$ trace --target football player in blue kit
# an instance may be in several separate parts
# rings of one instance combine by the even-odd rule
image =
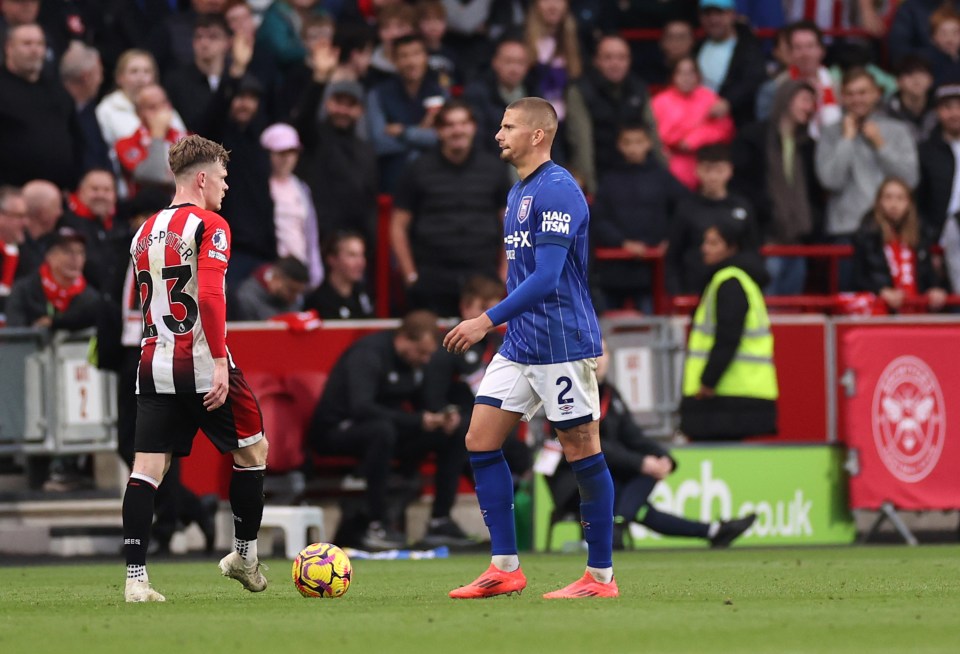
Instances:
[[[487,571],[470,584],[449,592],[453,599],[481,598],[521,592],[527,584],[517,554],[511,474],[500,447],[519,420],[528,420],[542,405],[563,446],[564,456],[575,471],[581,499],[581,519],[589,551],[585,575],[565,588],[544,595],[545,599],[619,596],[612,569],[613,483],[600,447],[598,419],[600,414],[595,358],[602,354],[601,333],[587,284],[589,211],[585,197],[571,174],[551,160],[551,147],[559,125],[554,108],[544,99],[527,97],[508,105],[496,137],[503,159],[515,167],[521,180],[509,192],[504,225],[504,242],[508,263],[507,298],[475,319],[463,321],[447,334],[443,345],[451,352],[462,353],[497,325],[508,323],[502,348],[488,366],[476,398],[466,442],[475,479],[478,502],[491,536],[492,562]]]

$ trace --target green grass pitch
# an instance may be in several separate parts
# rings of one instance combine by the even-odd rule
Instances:
[[[631,552],[615,557],[620,599],[548,601],[539,596],[582,575],[583,559],[580,555],[524,555],[522,559],[529,586],[522,596],[456,602],[445,597],[448,589],[470,581],[486,567],[487,557],[475,555],[423,561],[355,561],[353,583],[345,597],[333,600],[301,599],[289,579],[290,563],[278,559],[269,563],[270,588],[262,594],[247,594],[236,582],[220,577],[215,562],[158,562],[150,566],[151,581],[169,600],[164,604],[125,605],[122,600],[123,565],[98,563],[0,568],[0,653],[35,654],[75,652],[140,654],[291,653],[495,652],[499,653],[742,652],[800,653],[827,652],[960,652],[960,546],[858,547],[822,549],[755,549]]]

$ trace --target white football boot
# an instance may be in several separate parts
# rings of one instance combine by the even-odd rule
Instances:
[[[239,581],[244,588],[251,592],[260,592],[266,589],[267,585],[267,580],[260,570],[261,566],[259,561],[251,566],[248,566],[242,557],[236,552],[232,552],[219,561],[219,567],[223,575]]]
[[[124,594],[126,602],[165,602],[165,597],[151,587],[148,581],[144,581],[133,579],[127,579]]]

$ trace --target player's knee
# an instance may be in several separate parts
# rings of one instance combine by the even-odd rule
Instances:
[[[265,436],[255,443],[232,452],[235,464],[242,467],[247,467],[262,466],[266,465],[269,444]]]
[[[467,451],[472,452],[477,452],[492,451],[498,449],[501,445],[501,443],[496,442],[488,436],[479,431],[472,429],[468,430],[464,439]]]

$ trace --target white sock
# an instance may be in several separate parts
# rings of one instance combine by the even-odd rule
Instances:
[[[520,567],[518,555],[514,554],[515,555],[494,555],[491,560],[492,564],[501,571],[510,572],[516,571]]]
[[[256,539],[248,541],[235,538],[234,541],[234,549],[244,560],[247,565],[252,565],[256,563],[258,559],[257,544],[257,540]]]
[[[127,564],[127,579],[133,579],[139,581],[148,582],[148,577],[145,565],[133,564]]]
[[[597,582],[604,583],[610,583],[613,579],[613,567],[603,568],[586,567],[586,569]]]
[[[720,527],[720,523],[716,521],[710,523],[708,530],[708,539],[712,539],[716,536],[718,532]]]

